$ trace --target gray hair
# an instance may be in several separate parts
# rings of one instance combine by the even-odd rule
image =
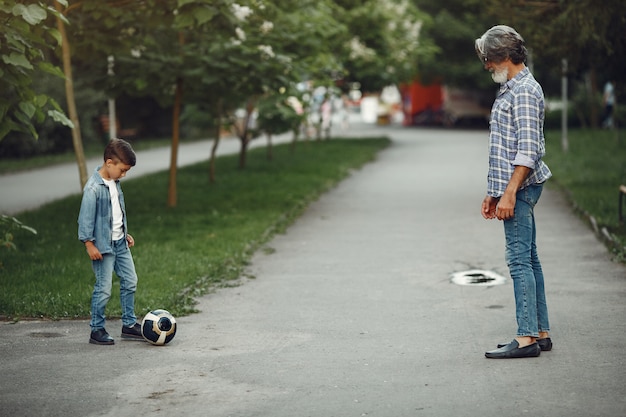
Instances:
[[[504,25],[497,25],[488,30],[479,38],[475,40],[475,48],[476,52],[483,63],[490,61],[497,63],[503,62],[509,57],[513,64],[517,64],[524,63],[528,55],[528,51],[524,45],[524,40],[521,35],[512,28]]]

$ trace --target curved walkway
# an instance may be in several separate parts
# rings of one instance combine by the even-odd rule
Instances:
[[[538,243],[546,275],[555,349],[534,359],[486,360],[483,352],[513,337],[515,327],[512,285],[462,286],[450,283],[451,273],[473,268],[487,269],[508,276],[503,254],[503,230],[500,222],[483,220],[479,213],[485,185],[487,138],[484,132],[370,127],[369,132],[390,135],[393,144],[378,157],[311,205],[285,234],[277,236],[253,257],[248,273],[256,279],[244,279],[239,287],[221,289],[198,300],[200,313],[180,318],[177,337],[165,348],[119,340],[117,321],[108,324],[117,344],[113,346],[89,345],[87,321],[0,323],[0,416],[109,416],[322,417],[373,416],[386,417],[439,416],[626,416],[626,365],[622,349],[626,346],[626,266],[611,262],[604,247],[557,193],[548,186],[536,209],[539,232]]]

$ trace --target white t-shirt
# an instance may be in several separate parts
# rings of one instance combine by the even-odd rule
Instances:
[[[112,240],[116,241],[124,237],[123,222],[123,215],[121,207],[119,200],[119,196],[116,183],[114,180],[109,180],[103,179],[104,183],[109,187],[111,197],[112,213],[113,220],[112,225]]]

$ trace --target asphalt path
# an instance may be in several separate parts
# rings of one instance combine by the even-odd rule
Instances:
[[[45,169],[29,170],[13,174],[0,175],[0,213],[14,215],[20,212],[37,208],[42,205],[69,195],[81,193],[79,170],[76,162],[55,165]],[[137,164],[129,173],[127,178],[134,177],[169,169],[171,156],[171,148],[164,147],[138,152],[138,159]],[[181,167],[209,159],[213,140],[201,140],[194,142],[180,144],[178,151],[177,166]],[[240,147],[240,141],[233,137],[221,138],[217,152],[218,156],[237,153]],[[87,160],[87,175],[90,176],[94,170],[102,164],[104,158],[98,157]],[[264,147],[268,143],[264,137],[251,141],[249,148]],[[272,143],[277,144],[291,140],[290,133],[273,137]]]
[[[171,343],[163,347],[119,339],[120,320],[108,320],[107,328],[117,341],[113,346],[88,345],[89,327],[86,321],[0,323],[0,416],[213,416],[217,417],[478,416],[626,416],[626,362],[622,350],[626,343],[626,266],[612,261],[606,249],[554,188],[547,186],[536,209],[539,250],[545,273],[554,349],[532,359],[490,360],[483,356],[499,342],[509,342],[516,332],[512,287],[504,260],[504,240],[501,222],[483,220],[478,211],[485,191],[487,139],[485,131],[460,131],[364,126],[351,129],[350,135],[387,134],[393,141],[389,148],[309,206],[303,215],[283,234],[277,236],[255,254],[240,285],[217,290],[198,299],[200,313],[178,318],[178,333]],[[508,277],[502,286],[453,285],[452,273],[476,268],[488,270]],[[137,161],[147,160],[141,152]]]

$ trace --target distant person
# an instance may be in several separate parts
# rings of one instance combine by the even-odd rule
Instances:
[[[327,139],[330,138],[330,134],[332,123],[332,115],[333,109],[332,102],[330,96],[326,94],[322,103],[320,107],[321,117],[321,131]]]
[[[119,181],[136,164],[136,156],[130,144],[122,139],[112,139],[104,149],[104,164],[97,168],[84,187],[78,220],[78,239],[84,243],[95,275],[95,283],[91,301],[91,332],[89,343],[101,345],[114,345],[114,340],[105,330],[105,308],[111,296],[113,271],[120,278],[120,297],[122,313],[122,323],[121,338],[143,339],[140,325],[136,320],[134,308],[137,277],[130,249],[135,243],[133,238],[127,231],[127,219],[123,194]]]
[[[613,128],[613,111],[615,100],[614,84],[610,81],[607,81],[604,87],[603,98],[603,102],[605,109],[603,120],[603,127],[608,128]]]
[[[335,100],[337,112],[339,114],[339,118],[341,123],[341,130],[346,132],[349,128],[349,101],[347,95],[344,94],[340,97]]]
[[[517,324],[517,336],[509,343],[499,344],[497,349],[485,352],[485,357],[499,359],[537,357],[544,350],[551,350],[552,342],[549,336],[549,323],[542,268],[537,253],[534,208],[540,197],[544,182],[551,177],[551,172],[542,159],[545,153],[544,124],[544,97],[542,89],[525,64],[527,53],[523,38],[511,27],[500,25],[491,28],[475,41],[475,49],[485,69],[490,71],[493,79],[500,87],[491,112],[489,143],[489,162],[487,195],[482,202],[481,213],[485,219],[503,220],[506,245],[505,258],[513,281]]]

